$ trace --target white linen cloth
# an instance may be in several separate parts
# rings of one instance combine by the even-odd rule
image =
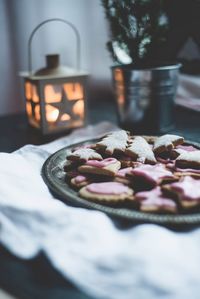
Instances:
[[[39,251],[43,251],[54,268],[83,291],[98,298],[117,299],[139,299],[143,298],[154,299],[199,298],[200,290],[200,229],[182,233],[173,232],[163,227],[151,224],[145,224],[122,229],[118,228],[107,215],[101,212],[72,207],[66,205],[52,196],[40,175],[42,164],[50,154],[66,145],[99,135],[115,128],[110,123],[102,123],[98,125],[78,130],[71,135],[46,145],[40,146],[28,145],[11,154],[0,153],[0,241],[10,252],[21,258],[26,259],[34,257]]]

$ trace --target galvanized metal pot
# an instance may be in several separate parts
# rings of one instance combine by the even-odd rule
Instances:
[[[178,75],[181,64],[176,64],[172,65],[168,65],[154,68],[137,69],[130,65],[121,65],[112,67],[113,80],[118,111],[119,121],[120,125],[124,128],[130,130],[134,133],[153,134],[157,134],[166,132],[170,130],[174,127],[174,102],[176,94],[178,82]]]

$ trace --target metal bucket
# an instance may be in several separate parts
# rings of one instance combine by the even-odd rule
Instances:
[[[116,66],[112,67],[113,80],[118,111],[119,121],[120,125],[125,129],[129,130],[136,134],[138,133],[147,134],[157,134],[169,131],[174,128],[174,102],[176,94],[178,82],[178,75],[181,64],[174,64],[160,67],[141,69],[135,69],[129,65]]]

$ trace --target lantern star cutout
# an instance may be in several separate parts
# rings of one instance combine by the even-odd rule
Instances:
[[[75,120],[79,118],[79,115],[76,115],[73,110],[73,106],[79,101],[79,99],[71,100],[69,100],[65,91],[63,87],[62,89],[62,94],[60,102],[52,103],[50,105],[58,109],[59,111],[58,118],[57,116],[56,122],[62,121],[61,119],[64,114],[68,114],[70,117],[69,122],[72,118],[72,120]]]

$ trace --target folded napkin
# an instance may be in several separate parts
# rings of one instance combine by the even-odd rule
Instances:
[[[23,259],[30,259],[42,251],[47,257],[54,268],[84,292],[98,298],[121,299],[146,298],[150,299],[199,298],[200,290],[200,229],[182,233],[173,232],[161,226],[146,224],[135,226],[133,225],[122,229],[111,220],[108,216],[101,212],[71,207],[66,205],[52,196],[40,175],[42,164],[50,154],[64,146],[86,139],[95,137],[115,128],[112,124],[102,123],[97,125],[78,130],[66,137],[49,144],[41,146],[28,145],[11,154],[0,153],[0,222],[1,228],[0,241],[10,252]]]

